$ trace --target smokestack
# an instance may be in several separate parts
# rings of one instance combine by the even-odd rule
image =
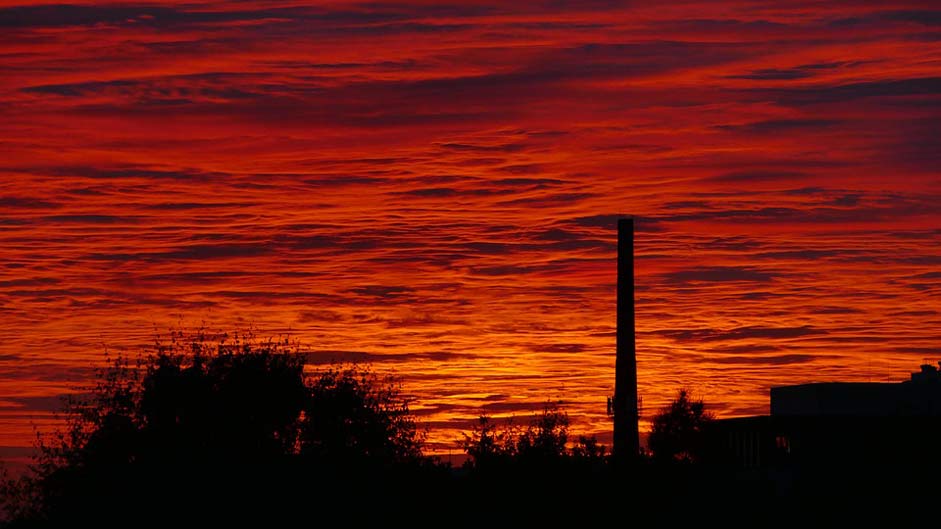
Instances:
[[[618,249],[616,359],[615,393],[613,406],[614,416],[614,440],[613,454],[619,461],[632,461],[639,453],[638,405],[635,340],[634,279],[634,219],[621,217],[618,221]]]

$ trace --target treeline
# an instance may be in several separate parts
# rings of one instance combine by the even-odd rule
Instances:
[[[0,508],[8,527],[165,527],[175,525],[221,527],[247,526],[442,527],[587,525],[621,520],[615,525],[633,525],[652,516],[669,525],[711,521],[727,526],[756,526],[754,517],[774,506],[776,491],[763,489],[735,473],[699,465],[703,428],[711,419],[702,402],[692,400],[685,390],[653,419],[649,454],[616,462],[594,437],[570,438],[568,414],[551,402],[529,422],[518,426],[498,424],[484,416],[464,438],[467,463],[457,469],[423,453],[425,439],[396,380],[370,372],[368,367],[349,365],[307,370],[306,357],[292,343],[237,337],[218,339],[174,334],[150,354],[134,360],[119,357],[99,373],[94,386],[65,402],[62,429],[39,436],[37,456],[27,475],[0,481]],[[732,501],[736,509],[718,512],[714,507]]]
[[[486,418],[464,439],[468,460],[459,472],[423,453],[425,437],[415,421],[396,381],[354,364],[312,371],[305,370],[306,357],[292,343],[239,337],[211,340],[203,335],[174,334],[151,354],[132,360],[121,357],[99,372],[95,386],[67,400],[63,409],[64,428],[38,437],[38,453],[28,475],[3,481],[0,492],[4,513],[11,527],[125,525],[161,526],[178,522],[224,524],[302,519],[321,520],[328,514],[354,521],[405,520],[421,512],[450,512],[475,494],[466,485],[478,476],[519,475],[524,471],[572,475],[605,465],[606,451],[593,439],[581,438],[569,444],[567,414],[551,404],[526,427],[500,429]]]

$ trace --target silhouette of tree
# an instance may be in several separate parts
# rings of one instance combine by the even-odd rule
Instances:
[[[541,414],[532,418],[525,428],[516,428],[509,422],[501,433],[490,418],[485,416],[480,417],[470,435],[464,434],[463,448],[469,457],[467,467],[477,469],[487,469],[510,465],[531,468],[546,468],[574,462],[583,463],[600,463],[604,459],[605,448],[593,437],[581,437],[570,447],[568,428],[570,423],[567,413],[560,408],[559,404],[550,402],[545,405]]]
[[[468,468],[485,469],[490,468],[504,464],[514,455],[515,443],[509,439],[510,435],[509,431],[498,432],[496,425],[489,416],[481,416],[469,435],[465,433],[462,447],[469,457],[465,464]]]
[[[27,477],[5,481],[2,488],[9,513],[19,520],[54,525],[66,522],[103,524],[108,520],[127,520],[136,513],[170,517],[185,511],[200,511],[217,522],[224,512],[233,517],[239,508],[265,500],[272,510],[303,490],[320,494],[317,470],[380,469],[422,461],[423,439],[397,386],[391,378],[380,378],[361,366],[334,367],[308,376],[304,373],[305,357],[294,344],[284,341],[258,341],[250,336],[222,337],[215,341],[202,334],[190,337],[174,332],[168,344],[157,344],[155,352],[133,362],[121,357],[99,372],[94,386],[65,402],[63,428],[38,438],[38,454]]]
[[[604,455],[604,448],[593,438],[580,438],[573,443],[569,438],[569,417],[557,404],[550,402],[523,427],[508,421],[500,428],[487,416],[480,417],[470,434],[464,434],[464,449],[468,456],[463,471],[466,478],[461,484],[467,487],[459,489],[462,504],[487,506],[489,511],[501,513],[501,525],[525,527],[549,527],[585,524],[588,512],[598,512],[599,502],[603,505],[614,504],[606,502],[610,473]],[[565,504],[537,506],[531,498],[559,498]],[[467,520],[478,526],[480,521],[475,517]]]
[[[567,450],[569,419],[567,414],[559,408],[558,404],[550,403],[544,407],[542,414],[531,420],[527,427],[515,438],[514,455],[522,461],[531,464],[545,464],[569,455]]]
[[[294,449],[300,418],[308,397],[303,369],[304,359],[287,343],[266,342],[256,343],[237,339],[232,343],[220,342],[210,351],[202,340],[189,343],[189,354],[174,354],[173,349],[161,351],[148,365],[138,393],[132,421],[143,434],[142,454],[163,459],[228,459],[237,457],[242,461],[268,461],[291,453]]]
[[[705,410],[705,406],[702,400],[696,401],[691,400],[688,389],[680,389],[675,400],[665,407],[654,417],[651,432],[648,438],[648,446],[655,460],[679,462],[695,462],[701,460],[704,448],[704,429],[714,416]]]
[[[400,389],[393,379],[379,377],[367,369],[353,365],[342,368],[336,367],[318,373],[310,387],[310,397],[304,410],[299,446],[301,455],[323,462],[340,462],[379,465],[414,463],[421,459],[424,433],[419,431],[409,411],[408,402],[400,397]]]

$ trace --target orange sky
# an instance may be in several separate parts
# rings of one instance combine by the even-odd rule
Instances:
[[[478,414],[525,417],[549,399],[563,399],[577,431],[611,439],[604,399],[613,392],[616,215],[637,215],[638,370],[646,417],[685,385],[723,417],[766,412],[769,386],[820,380],[901,380],[924,359],[941,360],[941,13],[934,2],[713,2],[631,3],[597,1],[491,2],[302,3],[246,0],[241,2],[20,4],[0,1],[0,457],[22,453],[63,393],[86,380],[105,349],[134,353],[173,325],[236,331],[252,324],[262,336],[289,333],[304,342],[315,360],[360,359],[400,374],[436,450],[444,452]]]

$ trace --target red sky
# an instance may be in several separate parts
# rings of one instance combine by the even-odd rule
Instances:
[[[236,331],[252,324],[262,336],[292,333],[320,360],[359,359],[400,374],[437,451],[446,449],[478,414],[526,417],[548,399],[563,399],[578,431],[610,439],[604,399],[613,392],[616,215],[637,215],[638,370],[646,417],[685,385],[723,417],[767,412],[769,386],[821,380],[902,380],[924,360],[941,360],[941,15],[935,2],[648,2],[491,2],[301,3],[247,0],[185,3],[0,3],[0,452],[21,454],[62,393],[86,381],[105,350],[134,353],[174,325]]]

